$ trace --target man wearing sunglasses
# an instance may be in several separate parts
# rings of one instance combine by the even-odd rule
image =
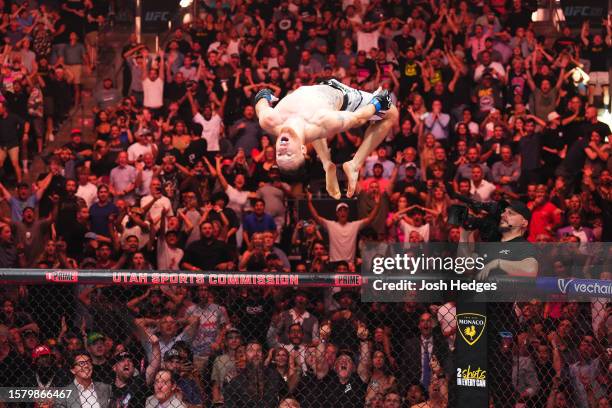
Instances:
[[[93,367],[92,360],[89,354],[85,351],[76,351],[71,354],[67,360],[70,366],[70,370],[74,377],[73,381],[67,385],[66,389],[71,391],[69,398],[55,400],[55,407],[64,408],[108,408],[110,403],[111,391],[110,385],[103,383],[92,381]]]

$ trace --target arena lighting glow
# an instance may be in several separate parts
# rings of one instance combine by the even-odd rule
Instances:
[[[183,8],[187,8],[191,6],[193,2],[193,0],[180,0],[179,5]]]

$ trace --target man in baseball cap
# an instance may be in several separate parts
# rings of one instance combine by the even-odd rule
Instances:
[[[336,206],[336,210],[337,214],[341,209],[346,209],[348,212],[349,207],[348,204],[343,202],[344,203],[340,203]]]
[[[515,200],[506,203],[500,218],[499,229],[501,235],[500,244],[486,249],[487,254],[479,254],[485,259],[489,260],[481,270],[477,271],[476,277],[482,281],[492,275],[529,277],[536,278],[539,269],[537,251],[524,237],[528,229],[532,214],[526,204],[521,201]]]
[[[52,387],[60,387],[71,381],[67,371],[57,366],[55,357],[50,347],[46,345],[40,345],[33,349],[31,354],[33,369],[29,374],[28,385],[26,386],[33,387],[43,386]]]
[[[97,332],[91,332],[87,337],[87,350],[90,355],[94,369],[92,377],[94,381],[101,382],[108,384],[112,383],[114,375],[111,365],[106,356],[106,348],[105,341],[106,337],[104,334]]]
[[[149,365],[145,376],[139,375],[134,377],[135,366],[138,362],[131,353],[123,351],[117,354],[111,359],[111,363],[115,376],[112,386],[113,392],[113,401],[121,402],[121,406],[143,406],[146,400],[148,387],[151,383],[155,373],[159,368],[160,361],[159,353],[155,353],[158,357],[156,361],[152,361]]]

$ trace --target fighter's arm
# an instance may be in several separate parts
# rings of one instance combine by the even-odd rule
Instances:
[[[268,133],[272,134],[276,136],[278,133],[277,128],[281,125],[283,121],[281,115],[270,106],[268,101],[264,99],[260,99],[255,106],[256,113],[258,117],[261,128]]]

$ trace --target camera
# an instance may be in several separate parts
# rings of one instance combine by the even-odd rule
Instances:
[[[502,212],[510,204],[504,200],[498,202],[494,201],[488,202],[480,202],[468,197],[455,193],[451,188],[447,188],[450,197],[459,200],[466,205],[456,204],[449,206],[447,213],[449,225],[460,226],[468,230],[479,230],[482,241],[492,242],[499,241],[500,235],[498,228]],[[469,213],[470,208],[473,212],[481,214],[484,213],[484,216],[474,216]]]

